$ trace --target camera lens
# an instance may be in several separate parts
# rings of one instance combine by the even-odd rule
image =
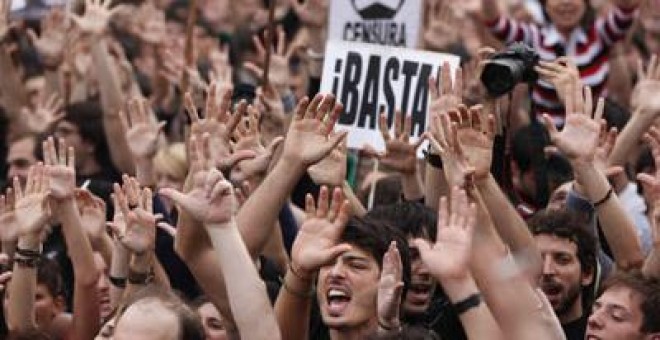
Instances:
[[[507,59],[497,59],[489,61],[485,66],[481,78],[482,82],[491,96],[499,97],[509,92],[514,88],[516,84],[522,80],[524,72],[524,64],[521,60],[505,58]]]

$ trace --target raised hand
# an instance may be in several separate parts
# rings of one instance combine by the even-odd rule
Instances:
[[[67,42],[67,30],[66,15],[62,10],[56,9],[51,9],[41,23],[40,37],[31,29],[27,29],[27,36],[30,41],[37,51],[43,63],[50,68],[55,68],[63,61]]]
[[[82,32],[94,36],[99,36],[103,34],[107,28],[111,17],[122,9],[121,6],[115,6],[111,10],[112,0],[85,0],[85,10],[83,15],[81,16],[74,14],[70,14],[71,18]]]
[[[596,109],[592,118],[593,107],[591,91],[589,87],[580,88],[574,81],[569,87],[565,103],[566,111],[566,119],[564,129],[559,133],[551,117],[546,114],[543,115],[543,121],[546,128],[548,129],[552,143],[571,161],[581,161],[587,163],[593,162],[599,140],[604,104],[603,98],[599,99]]]
[[[112,223],[108,225],[112,228],[116,238],[129,250],[136,255],[142,255],[155,249],[156,229],[156,217],[153,213],[153,199],[151,190],[148,188],[142,189],[136,206],[129,205],[129,201],[124,191],[116,182],[114,185],[114,195],[116,203],[119,206],[114,209],[121,211],[125,223],[124,225]]]
[[[648,132],[644,135],[644,139],[650,146],[655,165],[655,173],[651,175],[652,174],[641,173],[637,175],[637,178],[642,185],[644,193],[647,199],[651,215],[652,222],[660,225],[660,131],[655,127],[651,127]]]
[[[92,244],[98,244],[106,231],[106,206],[104,201],[100,198],[95,196],[87,190],[79,189],[75,189],[75,197],[81,218],[81,224]]]
[[[12,28],[15,24],[9,22],[11,7],[11,1],[2,1],[0,4],[0,40],[4,40]]]
[[[303,98],[299,103],[296,109],[295,117],[291,123],[284,144],[284,148],[282,156],[284,160],[299,163],[307,167],[321,160],[337,146],[346,135],[346,132],[333,133],[334,126],[344,108],[340,103],[336,103],[334,95],[330,94],[325,95],[317,94],[310,102],[308,98]]]
[[[369,155],[373,156],[378,158],[382,164],[393,169],[403,174],[414,174],[417,170],[417,159],[416,155],[417,149],[426,138],[422,137],[416,142],[410,145],[409,140],[412,128],[412,117],[408,115],[403,119],[401,112],[397,110],[394,117],[394,137],[393,139],[388,128],[386,113],[381,113],[379,120],[379,128],[384,141],[386,149],[384,153],[379,153],[372,147],[367,145],[364,151]]]
[[[8,188],[5,195],[0,195],[0,241],[5,242],[14,242],[18,239],[19,233],[19,227],[15,210],[15,196],[12,188]]]
[[[425,47],[428,49],[439,51],[444,49],[456,42],[460,39],[459,30],[456,29],[458,24],[457,19],[453,11],[452,6],[445,1],[436,0],[432,0],[429,5],[428,12],[428,24],[424,32],[423,36]]]
[[[578,69],[571,57],[561,57],[552,62],[540,61],[538,66],[535,66],[535,70],[539,74],[541,79],[553,85],[561,102],[565,103],[567,97],[570,93],[571,84],[581,84],[581,79]],[[581,87],[583,85],[577,85]]]
[[[148,101],[144,99],[136,99],[129,101],[127,114],[123,111],[119,112],[120,121],[125,134],[128,146],[133,156],[137,159],[152,159],[158,150],[158,137],[166,122],[157,122]]]
[[[307,26],[320,29],[324,28],[327,22],[328,10],[329,4],[327,0],[306,0],[301,4],[298,0],[290,0],[290,3],[296,14],[302,23]]]
[[[29,169],[25,190],[22,188],[18,178],[14,178],[13,189],[15,196],[15,215],[18,226],[18,235],[39,235],[42,230],[45,226],[47,221],[50,216],[50,211],[48,203],[49,193],[49,178],[47,169],[40,162]]]
[[[640,109],[640,113],[648,113],[654,115],[660,114],[660,97],[656,94],[660,93],[660,62],[657,55],[652,55],[645,72],[642,65],[642,60],[638,61],[638,82],[633,90],[631,101],[631,105],[633,108]]]
[[[440,281],[462,280],[470,274],[468,264],[470,260],[474,227],[476,223],[476,204],[468,202],[467,193],[454,186],[451,193],[451,207],[446,197],[441,198],[439,207],[436,242],[430,245],[425,239],[415,239],[414,242],[417,247],[424,262],[433,276]]]
[[[49,178],[50,191],[50,195],[55,201],[68,199],[73,197],[76,186],[75,177],[75,155],[73,147],[67,147],[63,139],[58,140],[59,151],[56,151],[55,142],[51,135],[42,145],[45,164],[45,168]]]
[[[191,134],[201,140],[203,134],[208,133],[210,137],[210,152],[215,158],[216,163],[222,170],[229,169],[233,164],[227,161],[231,159],[231,151],[230,138],[241,120],[241,115],[232,115],[230,111],[232,91],[230,90],[224,92],[218,104],[216,85],[212,84],[209,89],[204,112],[206,117],[201,118],[189,93],[185,94],[185,105],[192,123],[191,130]]]
[[[446,62],[442,66],[440,72],[440,88],[438,88],[437,79],[433,77],[429,77],[429,88],[430,98],[431,98],[429,111],[432,116],[443,114],[453,109],[457,109],[459,105],[463,102],[463,74],[461,67],[456,68],[455,81],[452,82],[450,64]]]
[[[348,150],[345,138],[341,143],[334,148],[329,154],[320,161],[308,168],[308,173],[314,182],[319,185],[325,185],[331,187],[340,187],[343,185],[346,178],[347,166],[347,154]]]
[[[291,265],[295,272],[310,278],[324,265],[332,261],[343,252],[350,250],[350,245],[338,243],[349,217],[350,212],[349,202],[343,198],[343,194],[340,188],[335,188],[330,203],[328,187],[322,186],[319,194],[318,205],[316,205],[312,196],[308,194],[306,198],[306,212],[307,218],[300,228],[292,248],[292,261]]]
[[[388,329],[396,329],[400,327],[400,319],[399,319],[401,300],[404,284],[402,280],[402,264],[399,252],[395,241],[392,241],[388,249],[383,258],[382,268],[380,277],[377,301],[377,306],[379,325],[387,326]]]
[[[474,170],[468,162],[458,141],[457,126],[452,124],[447,114],[437,116],[433,116],[433,125],[440,126],[435,129],[440,133],[427,132],[427,137],[431,145],[441,156],[443,164],[443,169],[446,179],[450,186],[466,187],[466,185],[470,185],[474,180]]]
[[[244,104],[238,107],[243,111],[247,110],[248,116],[237,127],[234,134],[234,138],[236,142],[233,147],[234,152],[245,150],[255,154],[255,158],[242,160],[237,163],[236,167],[232,168],[231,178],[234,183],[239,183],[248,180],[253,180],[262,177],[267,171],[277,147],[283,140],[281,136],[275,139],[266,147],[262,146],[260,127],[260,114],[252,105],[248,105],[246,109]],[[243,112],[234,113],[243,117]]]
[[[162,11],[156,8],[152,2],[145,2],[138,10],[136,19],[132,28],[132,33],[145,43],[157,46],[161,45],[167,38],[167,31],[165,15]]]
[[[290,77],[289,70],[289,60],[290,56],[287,52],[286,39],[286,35],[282,26],[277,26],[277,44],[273,47],[273,52],[270,57],[268,82],[274,86],[280,94],[284,94],[289,88],[289,81]],[[257,59],[265,62],[267,53],[266,49],[271,47],[268,38],[268,32],[265,32],[264,43],[260,40],[258,36],[253,36],[253,42],[257,55]],[[252,62],[246,62],[244,66],[256,76],[265,81],[263,68]]]
[[[159,191],[161,195],[170,199],[194,218],[208,226],[226,226],[228,222],[232,221],[237,210],[237,204],[232,185],[223,176],[221,172],[210,166],[209,157],[209,146],[208,135],[204,135],[204,137],[200,140],[193,136],[190,140],[191,148],[191,162],[195,162],[200,164],[201,169],[193,175],[193,187],[191,191],[187,193],[183,193],[171,188],[166,188]]]
[[[65,113],[61,111],[63,104],[63,102],[57,94],[53,94],[47,97],[44,95],[40,99],[33,111],[25,107],[22,109],[22,113],[25,120],[25,123],[31,131],[38,134],[46,132],[60,120],[65,116]]]
[[[474,169],[474,174],[476,179],[483,179],[489,175],[492,159],[492,151],[495,134],[495,123],[493,115],[485,113],[481,105],[477,105],[470,108],[460,105],[457,111],[453,110],[448,113],[450,120],[457,125],[457,137],[467,161]]]
[[[261,123],[262,132],[266,141],[271,141],[278,136],[283,136],[286,132],[287,117],[284,110],[284,106],[282,102],[282,98],[276,89],[270,84],[268,84],[257,88],[257,106],[259,111],[263,113],[263,119]]]
[[[607,126],[605,121],[601,121],[601,129],[599,137],[599,141],[594,158],[594,164],[596,168],[608,177],[619,175],[625,171],[622,166],[609,166],[609,157],[616,142],[618,134],[616,127],[613,127],[607,132]]]

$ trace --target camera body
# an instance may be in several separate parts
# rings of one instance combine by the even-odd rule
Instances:
[[[522,43],[515,43],[508,46],[506,50],[497,53],[490,58],[486,63],[481,76],[481,80],[490,95],[496,97],[501,96],[512,91],[516,84],[523,82],[530,83],[538,80],[538,75],[534,69],[538,63],[540,58],[537,52],[530,47]]]

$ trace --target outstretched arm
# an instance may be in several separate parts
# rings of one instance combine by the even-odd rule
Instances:
[[[192,190],[186,194],[173,190],[163,190],[161,193],[172,199],[195,219],[204,223],[207,232],[215,250],[216,256],[219,261],[234,319],[242,337],[248,339],[279,338],[279,330],[271,307],[269,303],[264,284],[261,280],[242,240],[234,217],[237,207],[232,186],[222,175],[219,171],[209,167],[196,174]],[[196,145],[193,150],[199,158],[208,153],[208,139],[198,142],[194,140]]]
[[[91,54],[98,74],[100,95],[103,112],[103,123],[107,139],[122,135],[122,127],[118,118],[118,113],[122,108],[124,101],[119,75],[120,71],[111,56],[105,35],[111,17],[119,10],[120,5],[110,9],[110,0],[98,2],[87,0],[85,4],[85,12],[83,16],[72,15],[72,19],[83,33],[91,42]],[[133,173],[135,168],[128,145],[123,138],[109,140],[111,158],[116,168],[123,173]]]
[[[49,185],[55,215],[61,223],[69,257],[72,262],[75,275],[73,305],[73,322],[72,327],[69,331],[70,336],[78,339],[93,338],[98,332],[100,328],[99,302],[96,287],[99,276],[95,263],[91,245],[82,227],[81,219],[75,198],[75,163],[73,146],[67,148],[63,140],[59,140],[59,148],[57,152],[54,139],[50,137],[43,145],[46,170],[49,176]]]
[[[617,265],[620,269],[627,270],[640,266],[643,260],[640,242],[637,236],[633,222],[626,213],[603,172],[597,169],[594,163],[595,152],[599,142],[604,101],[601,97],[594,113],[592,101],[591,91],[588,87],[582,88],[577,83],[572,83],[567,94],[565,106],[567,114],[565,127],[560,133],[553,124],[550,116],[544,115],[544,123],[550,134],[552,142],[570,161],[576,176],[576,184],[574,188],[578,193],[584,195],[594,204],[600,224],[607,240],[611,247]]]
[[[477,205],[469,202],[465,192],[456,188],[452,188],[451,210],[449,201],[446,196],[441,198],[438,215],[437,236],[433,245],[424,240],[416,239],[415,243],[420,252],[420,256],[429,269],[434,278],[440,282],[446,294],[454,305],[471,300],[478,301],[476,305],[465,310],[459,311],[459,317],[469,339],[496,338],[501,338],[502,335],[498,325],[485,302],[481,301],[482,297],[469,268],[469,264],[472,251],[472,241],[477,215]]]
[[[282,207],[296,184],[309,166],[323,159],[345,137],[345,133],[336,134],[332,132],[335,124],[343,108],[341,104],[335,102],[334,96],[330,94],[325,96],[319,94],[311,102],[305,98],[298,104],[296,115],[291,124],[285,140],[281,158],[261,184],[248,199],[238,213],[237,219],[240,230],[246,245],[253,259],[259,254],[271,232],[270,228],[264,228],[264,226],[273,226]]]
[[[49,217],[47,211],[48,179],[43,165],[39,164],[30,168],[26,187],[22,188],[18,179],[14,178],[13,186],[15,197],[15,216],[19,237],[14,261],[12,277],[8,289],[8,300],[6,314],[6,321],[9,331],[18,333],[36,328],[35,315],[35,300],[37,267],[41,254],[41,244],[40,235]]]

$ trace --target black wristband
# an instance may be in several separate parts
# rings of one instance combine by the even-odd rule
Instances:
[[[606,194],[602,199],[597,201],[598,202],[593,203],[593,206],[596,208],[603,204],[610,199],[613,193],[613,189],[611,186],[610,188]]]
[[[109,275],[109,280],[112,285],[118,288],[125,288],[127,283],[127,279],[125,278],[110,276]]]
[[[20,267],[32,268],[36,268],[39,264],[42,258],[38,257],[31,257],[27,258],[16,256],[14,258],[14,263],[15,263]]]
[[[479,306],[481,303],[481,293],[474,293],[466,298],[452,305],[457,315],[460,315],[475,307]]]
[[[41,256],[41,251],[39,250],[22,249],[17,247],[15,251],[16,254],[22,256],[26,258],[40,258]]]
[[[131,270],[129,270],[128,278],[128,282],[131,284],[138,285],[146,285],[152,282],[154,277],[154,276],[153,272],[138,272]]]

